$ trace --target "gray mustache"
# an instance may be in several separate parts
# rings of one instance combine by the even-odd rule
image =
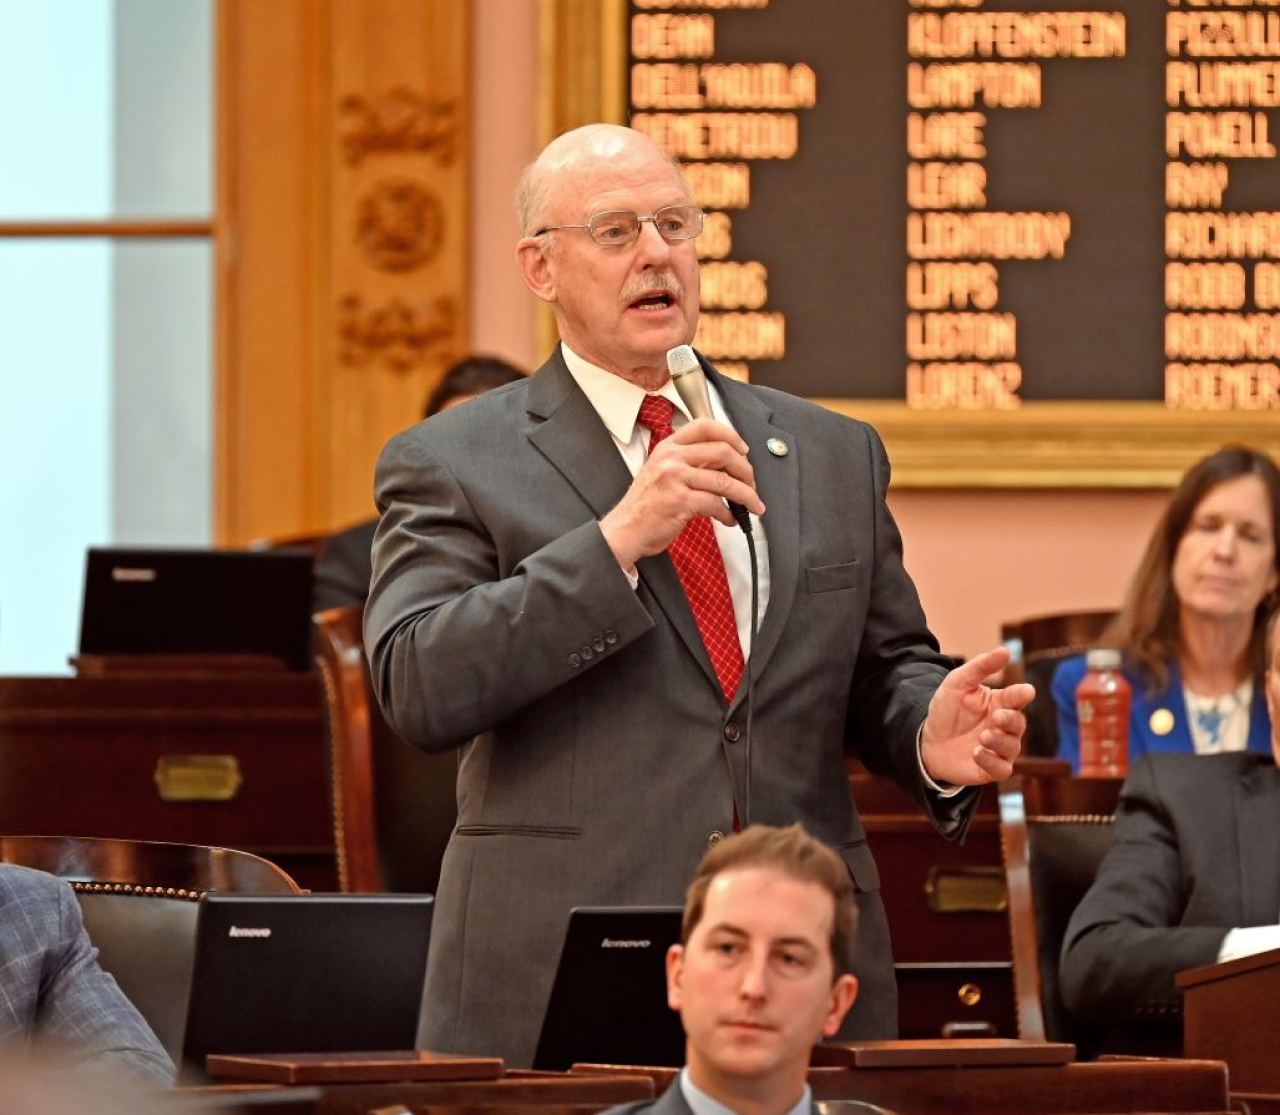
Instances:
[[[680,299],[683,293],[683,287],[671,271],[659,271],[647,275],[627,287],[622,294],[622,301],[628,304],[646,296],[668,291]]]

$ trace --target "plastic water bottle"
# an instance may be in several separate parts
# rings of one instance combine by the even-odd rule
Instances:
[[[1120,671],[1121,657],[1119,650],[1101,648],[1088,651],[1086,659],[1087,671],[1076,690],[1076,698],[1080,737],[1080,759],[1079,778],[1121,778],[1127,773],[1128,747],[1128,733],[1131,699],[1131,686]]]

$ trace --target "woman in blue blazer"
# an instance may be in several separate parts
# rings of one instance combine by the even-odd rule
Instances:
[[[1125,674],[1133,689],[1129,731],[1129,758],[1151,752],[1214,753],[1245,750],[1269,752],[1271,727],[1263,696],[1264,651],[1263,622],[1276,600],[1280,576],[1277,536],[1280,532],[1280,471],[1270,456],[1249,447],[1228,446],[1194,464],[1182,479],[1152,537],[1119,615],[1099,642],[1122,650]],[[1060,756],[1079,768],[1079,728],[1074,692],[1086,670],[1083,656],[1065,660],[1055,674],[1052,691],[1057,710]]]

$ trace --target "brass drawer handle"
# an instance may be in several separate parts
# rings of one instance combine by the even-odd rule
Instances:
[[[234,755],[166,755],[158,759],[154,778],[161,800],[168,802],[225,802],[235,799],[243,782],[237,759]]]

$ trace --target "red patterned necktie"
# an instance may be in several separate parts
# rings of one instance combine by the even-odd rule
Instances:
[[[732,700],[744,667],[744,663],[723,559],[710,518],[698,515],[689,521],[668,548],[687,597],[717,677],[726,696]],[[649,452],[672,433],[673,402],[661,396],[646,395],[640,407],[638,421],[651,432]]]

